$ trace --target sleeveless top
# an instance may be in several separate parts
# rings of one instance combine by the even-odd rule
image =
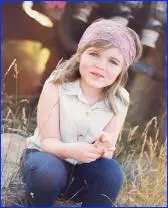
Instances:
[[[101,132],[111,119],[113,115],[112,111],[110,109],[106,103],[102,100],[92,105],[89,105],[80,87],[80,80],[75,80],[77,81],[62,84],[58,86],[59,92],[60,117],[60,135],[61,141],[66,143],[77,142],[81,142],[92,143],[97,135]],[[38,128],[36,128],[33,136],[27,138],[27,148],[35,148],[41,151],[40,143],[40,139],[39,135]],[[68,157],[67,161],[73,164],[76,164],[80,162]],[[118,107],[121,112],[125,106],[118,101]],[[129,93],[123,88],[123,92],[128,98]]]

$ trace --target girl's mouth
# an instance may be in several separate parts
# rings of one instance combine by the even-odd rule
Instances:
[[[104,78],[104,76],[100,74],[95,72],[91,72],[91,74],[98,78]]]

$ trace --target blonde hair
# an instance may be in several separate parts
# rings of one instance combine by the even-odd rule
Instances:
[[[80,78],[81,76],[79,70],[79,66],[80,58],[83,52],[89,48],[93,46],[97,48],[98,49],[102,50],[106,48],[112,47],[112,45],[104,41],[98,41],[92,42],[88,44],[83,48],[78,49],[76,53],[74,55],[73,54],[69,60],[63,61],[61,60],[56,67],[56,69],[53,74],[54,75],[53,82],[56,84],[61,84],[67,82],[72,82]],[[117,78],[112,85],[104,88],[105,97],[108,105],[113,113],[116,115],[118,112],[117,102],[117,98],[122,104],[126,106],[129,105],[129,100],[125,96],[123,93],[123,90],[122,90],[128,79],[128,75],[127,71],[128,69],[124,70],[123,69]],[[137,62],[137,60],[141,57],[142,51],[142,46],[140,40],[138,36],[132,29],[128,28],[135,42],[136,46],[136,56],[133,64]]]

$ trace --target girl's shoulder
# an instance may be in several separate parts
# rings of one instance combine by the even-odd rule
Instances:
[[[58,73],[58,70],[56,69],[52,71],[47,80],[48,81],[55,81],[56,77]]]
[[[59,83],[61,82],[58,83],[56,82],[57,70],[54,70],[50,75],[47,80],[47,82],[49,82],[53,83],[57,86],[60,93],[61,94],[69,93],[70,94],[77,93],[79,90],[79,79],[78,79],[74,81],[63,82]]]

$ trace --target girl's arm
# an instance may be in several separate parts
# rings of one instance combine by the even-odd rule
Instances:
[[[41,140],[41,146],[43,150],[47,152],[52,153],[62,158],[65,158],[69,156],[68,151],[68,147],[62,143],[60,139],[59,120],[59,97],[58,86],[53,83],[48,79],[45,83],[42,91],[40,96],[37,108],[37,125],[39,132]]]
[[[123,126],[127,114],[128,108],[128,106],[127,106],[118,114],[117,115],[113,115],[111,120],[110,121],[105,127],[103,131],[95,138],[95,143],[93,144],[97,147],[101,147],[104,148],[104,154],[101,156],[107,158],[112,158],[116,143]]]
[[[117,115],[114,115],[111,120],[104,129],[104,130],[106,137],[105,135],[104,140],[105,142],[107,138],[107,141],[110,141],[109,150],[110,151],[106,151],[104,155],[104,157],[108,158],[112,158],[114,150],[115,150],[115,146],[120,133],[124,124],[128,109],[128,107],[125,107],[125,108],[122,112]]]

